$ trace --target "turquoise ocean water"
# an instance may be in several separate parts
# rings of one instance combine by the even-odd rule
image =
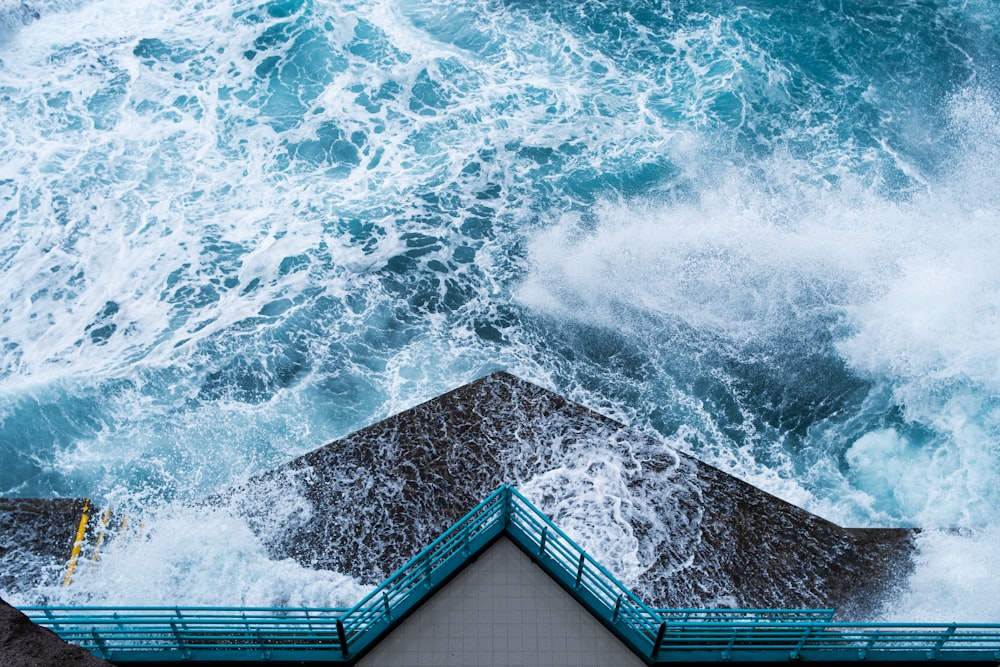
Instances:
[[[991,0],[604,1],[440,0],[0,0],[0,496],[91,496],[103,503],[162,507],[202,496],[500,367],[565,394],[843,525],[924,527],[918,565],[897,607],[917,620],[1000,620],[1000,520],[1000,6]],[[178,591],[191,582],[194,563],[228,585],[200,587],[204,603],[344,600],[354,594],[354,583],[269,562],[243,526],[207,530],[187,552],[174,540],[143,555],[173,564]],[[93,574],[83,599],[103,601],[129,577],[126,564]],[[231,577],[212,538],[222,532],[256,568]],[[7,591],[23,602],[39,599],[39,591]],[[206,529],[180,521],[179,533]]]

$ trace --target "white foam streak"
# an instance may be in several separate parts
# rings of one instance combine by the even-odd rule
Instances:
[[[598,228],[592,233],[582,230],[578,218],[568,217],[536,239],[532,245],[533,273],[519,290],[519,299],[529,306],[572,317],[622,324],[621,308],[631,308],[669,318],[677,318],[694,327],[718,331],[740,341],[775,334],[799,320],[834,314],[838,309],[870,295],[893,268],[894,251],[885,246],[886,230],[868,225],[873,212],[898,220],[901,214],[890,205],[847,210],[827,192],[802,193],[803,197],[815,195],[818,201],[806,211],[794,210],[798,202],[777,202],[776,208],[769,192],[735,175],[720,187],[704,192],[698,204],[622,206],[608,203],[598,210]]]
[[[997,572],[1000,567],[1000,527],[992,526],[981,530],[959,532],[934,530],[926,531],[919,536],[915,571],[889,607],[890,611],[883,620],[896,622],[973,623],[995,623],[1000,616],[1000,598],[997,594]]]
[[[518,489],[530,500],[535,503],[564,531],[627,585],[634,585],[648,565],[639,561],[639,539],[634,533],[632,520],[641,515],[642,520],[651,520],[653,525],[663,530],[662,519],[658,519],[628,489],[628,477],[621,457],[608,450],[591,450],[587,448],[571,464],[557,467],[538,475]],[[564,492],[569,488],[574,489],[571,497]]]

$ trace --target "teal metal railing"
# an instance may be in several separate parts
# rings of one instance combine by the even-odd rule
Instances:
[[[63,638],[113,662],[188,661],[354,662],[417,606],[500,535],[506,535],[648,664],[702,661],[773,661],[807,659],[827,661],[890,660],[1000,661],[1000,624],[855,624],[834,622],[831,609],[651,609],[511,486],[498,489],[353,607],[320,609],[284,608],[22,607],[35,622],[50,628]]]
[[[344,615],[341,642],[342,655],[345,659],[364,651],[376,641],[398,620],[419,604],[438,586],[443,583],[462,567],[466,562],[503,533],[509,508],[510,487],[501,487],[493,493],[353,607]]]
[[[648,656],[655,654],[657,633],[662,620],[657,614],[580,547],[513,487],[505,487],[509,505],[507,533],[515,543],[532,556],[538,564],[593,613],[612,628],[615,633],[639,655]]]
[[[221,662],[254,660],[299,661],[303,654],[325,654],[338,647],[338,621],[349,610],[340,608],[114,607],[52,607],[21,608],[33,621],[52,630],[64,640],[81,646],[106,660],[131,662],[217,661]]]
[[[940,661],[966,661],[996,663],[1000,659],[1000,624],[935,625],[931,624],[862,624],[827,622],[816,623],[779,621],[765,622],[738,622],[724,621],[688,622],[666,621],[657,663],[706,661],[769,662],[788,660],[807,660],[833,662],[868,660],[905,662]]]

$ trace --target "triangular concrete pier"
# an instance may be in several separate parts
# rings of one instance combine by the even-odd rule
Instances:
[[[573,531],[573,517],[586,516],[594,523],[578,527],[577,539],[650,605],[662,607],[836,607],[842,619],[872,613],[883,595],[911,569],[912,531],[901,529],[843,529],[584,407],[509,374],[500,371],[382,421],[252,479],[224,501],[247,518],[278,557],[292,557],[307,566],[345,572],[376,585],[479,502],[486,492],[504,483],[518,487],[558,524]],[[615,571],[615,560],[600,551],[607,544],[587,545],[586,536],[624,530],[622,539],[633,540],[635,559],[629,572]],[[620,482],[619,496],[582,493],[579,484],[587,484],[587,466],[613,466]],[[609,502],[626,521],[626,526],[605,524]],[[584,497],[601,502],[592,507],[575,507]]]

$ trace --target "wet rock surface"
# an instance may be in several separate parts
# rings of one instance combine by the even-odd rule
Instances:
[[[902,529],[843,529],[582,406],[500,371],[327,445],[257,477],[224,498],[214,499],[244,516],[277,558],[292,557],[305,566],[345,572],[369,584],[378,584],[501,484],[512,484],[653,607],[836,607],[840,618],[859,618],[874,612],[883,596],[910,571],[913,547],[913,531]]]
[[[7,667],[111,667],[111,664],[94,656],[82,648],[68,644],[60,639],[51,631],[33,624],[24,614],[0,599],[0,665]]]

